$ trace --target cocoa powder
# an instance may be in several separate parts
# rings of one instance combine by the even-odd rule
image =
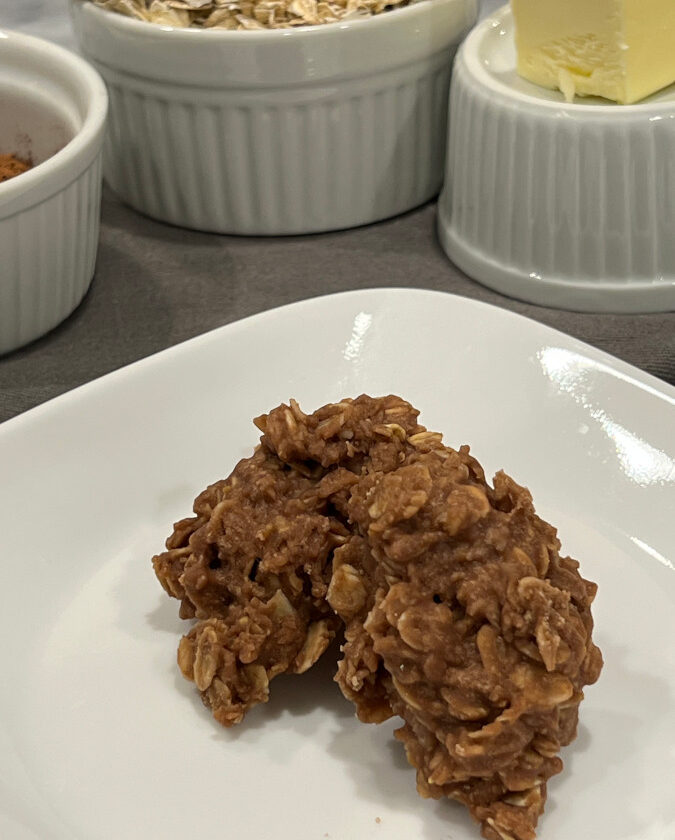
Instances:
[[[0,182],[3,182],[21,174],[32,168],[30,163],[19,158],[12,154],[0,154]]]

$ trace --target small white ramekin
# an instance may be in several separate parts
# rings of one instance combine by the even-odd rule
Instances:
[[[0,29],[0,152],[30,157],[35,168],[0,184],[0,354],[30,342],[58,324],[75,309],[89,287],[94,271],[99,229],[102,149],[107,108],[107,91],[97,72],[80,58],[48,41]]]
[[[449,258],[471,277],[507,295],[547,306],[586,311],[645,312],[675,309],[675,86],[638,105],[619,106],[597,98],[566,103],[561,93],[542,89],[517,76],[512,13],[506,6],[474,28],[457,54],[451,92],[451,117],[445,185],[439,201],[439,235]]]
[[[447,100],[452,58],[458,43],[477,17],[477,0],[430,0],[361,20],[284,30],[240,31],[177,29],[139,21],[100,8],[85,0],[70,0],[74,25],[81,48],[106,79],[111,101],[110,130],[104,154],[104,176],[118,195],[134,208],[160,220],[200,230],[240,234],[293,234],[351,227],[395,215],[424,202],[439,191],[443,173]]]

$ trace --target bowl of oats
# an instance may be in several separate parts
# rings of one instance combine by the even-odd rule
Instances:
[[[98,68],[109,89],[110,125],[104,153],[104,175],[121,200],[148,216],[179,226],[220,233],[262,235],[298,234],[355,227],[402,213],[429,200],[439,191],[443,175],[449,82],[455,49],[476,19],[478,0],[195,0],[70,0],[75,31],[84,55]]]
[[[0,353],[7,353],[43,335],[67,317],[81,301],[93,278],[98,243],[103,139],[107,110],[107,92],[101,77],[81,57],[44,40],[0,28]]]

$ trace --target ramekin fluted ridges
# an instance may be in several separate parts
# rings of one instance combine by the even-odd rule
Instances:
[[[586,311],[645,312],[675,309],[675,89],[670,89],[636,106],[619,106],[597,99],[566,103],[560,93],[538,88],[516,76],[512,12],[506,7],[474,28],[457,55],[451,91],[451,114],[445,184],[439,202],[438,224],[441,241],[451,260],[473,278],[507,295],[548,306]]]
[[[0,353],[8,352],[42,335],[58,324],[75,309],[89,287],[94,271],[99,232],[102,148],[107,108],[107,96],[104,84],[94,69],[78,56],[44,40],[0,29],[0,108],[5,97],[24,108],[39,108],[41,100],[48,114],[58,114],[71,137],[65,146],[24,174],[0,184]],[[24,138],[29,147],[41,148],[41,137]],[[2,118],[6,121],[15,117],[11,111],[4,107]],[[6,153],[16,153],[14,149],[1,149]],[[50,118],[43,121],[49,127]]]
[[[107,83],[111,101],[110,130],[104,157],[104,176],[118,195],[134,208],[160,220],[200,230],[241,234],[293,234],[351,227],[391,216],[421,204],[439,191],[443,174],[448,91],[452,58],[457,45],[477,16],[477,0],[430,0],[368,19],[287,30],[239,31],[176,29],[140,22],[93,6],[88,0],[70,0],[74,24],[82,50],[98,68]]]

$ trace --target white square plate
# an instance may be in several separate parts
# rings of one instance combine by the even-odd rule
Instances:
[[[165,840],[214,837],[241,840],[475,840],[480,835],[459,804],[423,801],[415,793],[414,774],[391,736],[395,724],[361,725],[330,678],[335,663],[324,661],[306,675],[280,678],[272,684],[272,701],[229,732],[215,723],[174,664],[177,644],[185,625],[153,576],[150,558],[205,484],[228,474],[237,459],[250,453],[259,436],[250,419],[293,396],[308,410],[345,396],[396,392],[421,409],[421,421],[456,446],[467,441],[490,474],[502,467],[532,490],[538,512],[559,527],[564,550],[581,559],[583,575],[600,583],[594,614],[606,665],[598,684],[587,689],[577,741],[564,751],[565,771],[550,782],[548,806],[539,826],[541,840],[664,840],[675,836],[675,570],[673,562],[675,389],[564,335],[501,309],[444,294],[409,290],[375,290],[315,299],[243,320],[139,362],[30,411],[0,426],[0,566],[4,597],[0,620],[0,837],[10,840]]]

